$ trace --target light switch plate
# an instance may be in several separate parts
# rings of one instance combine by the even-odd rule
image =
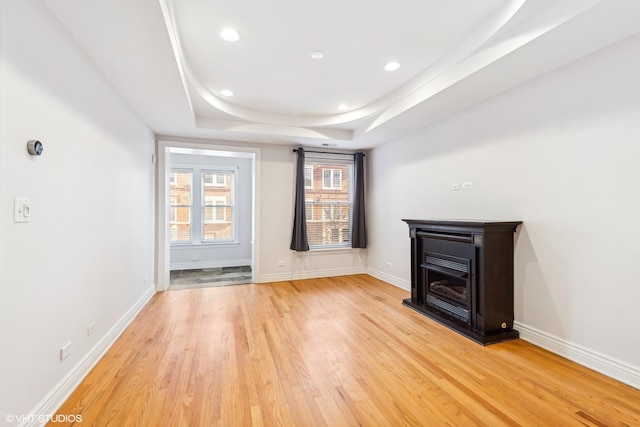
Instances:
[[[30,214],[30,199],[23,197],[14,197],[14,223],[24,223],[29,222]]]

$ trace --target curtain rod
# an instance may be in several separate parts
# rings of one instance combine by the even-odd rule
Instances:
[[[306,149],[303,151],[310,153],[327,154],[338,155],[342,155],[351,156],[356,153],[340,153],[332,152],[320,151],[306,150]],[[293,149],[293,152],[298,152],[298,149]],[[366,154],[362,153],[364,154],[362,155],[366,157]]]

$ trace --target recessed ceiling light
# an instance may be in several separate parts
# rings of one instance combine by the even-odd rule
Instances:
[[[399,63],[394,61],[395,62],[390,62],[385,65],[384,68],[385,70],[390,71],[394,71],[400,68],[400,64]]]
[[[324,58],[324,53],[320,51],[315,51],[310,54],[310,57],[315,60],[319,60]]]
[[[231,28],[226,28],[221,31],[220,35],[224,40],[232,42],[239,40],[240,37],[237,31]]]
[[[230,97],[234,95],[234,92],[228,89],[223,89],[225,90],[221,90],[220,92],[223,96]]]
[[[348,105],[344,104],[340,104],[337,108],[342,111],[346,110],[350,107]]]

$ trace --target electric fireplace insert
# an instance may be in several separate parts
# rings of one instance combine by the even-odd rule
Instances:
[[[411,298],[403,300],[403,304],[433,319],[483,345],[515,339],[520,335],[513,328],[513,264],[514,234],[520,222],[465,220],[405,220],[410,228],[411,246]]]

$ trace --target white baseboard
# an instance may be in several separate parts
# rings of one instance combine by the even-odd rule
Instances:
[[[367,274],[368,274],[378,279],[393,285],[407,291],[410,291],[411,287],[410,281],[405,280],[370,267],[367,267]]]
[[[155,286],[150,286],[139,299],[118,321],[109,331],[71,370],[41,401],[30,413],[33,414],[48,414],[53,415],[62,405],[96,364],[100,360],[155,293]],[[41,426],[46,423],[37,420],[26,420],[19,426]]]
[[[581,346],[540,330],[531,326],[515,321],[514,328],[520,332],[520,338],[547,350],[559,355],[638,389],[640,389],[640,368],[632,366],[626,363]]]
[[[359,274],[366,274],[366,269],[363,265],[359,267],[351,267],[335,269],[293,272],[270,274],[262,274],[256,278],[256,283],[265,283],[283,281],[307,279],[341,276]]]
[[[206,269],[208,268],[234,267],[252,265],[251,259],[241,259],[239,260],[217,261],[200,261],[194,262],[172,263],[170,266],[170,270]]]

